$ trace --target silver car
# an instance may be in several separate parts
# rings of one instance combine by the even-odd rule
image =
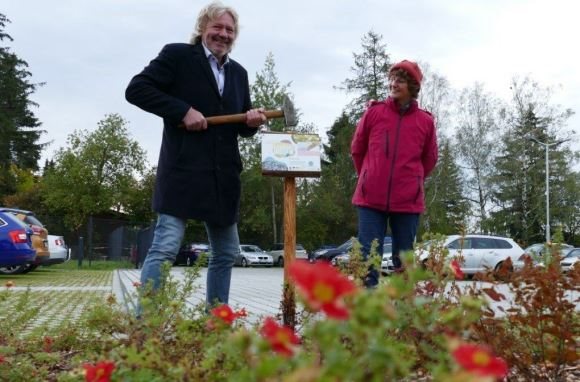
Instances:
[[[580,248],[574,248],[570,250],[569,251],[563,258],[560,263],[563,272],[567,272],[571,270],[577,263],[580,263]]]
[[[279,243],[274,245],[274,247],[269,252],[273,259],[274,263],[278,266],[283,267],[284,265],[284,244]],[[295,258],[302,260],[308,260],[308,253],[301,244],[296,244],[296,249]]]
[[[43,265],[50,265],[64,263],[70,259],[70,249],[65,243],[63,236],[51,235],[47,236],[48,243],[48,247],[50,254],[50,256],[46,263],[43,263]]]
[[[240,247],[240,252],[236,259],[235,264],[243,267],[254,266],[262,266],[271,267],[273,264],[273,260],[272,256],[257,246],[253,245],[242,244]]]

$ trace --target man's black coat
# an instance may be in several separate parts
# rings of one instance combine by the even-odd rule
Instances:
[[[244,124],[233,124],[210,126],[205,131],[193,132],[178,127],[190,106],[206,116],[242,113],[251,108],[247,70],[231,59],[225,67],[225,82],[223,97],[219,94],[216,81],[202,45],[170,44],[164,47],[158,56],[139,74],[132,79],[126,90],[126,99],[131,103],[163,118],[164,126],[152,208],[157,212],[183,218],[196,219],[223,226],[238,222],[241,189],[240,174],[242,166],[238,145],[238,135],[246,137],[255,134],[257,130]]]

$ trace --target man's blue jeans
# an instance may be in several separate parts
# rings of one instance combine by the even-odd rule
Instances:
[[[366,260],[370,252],[372,242],[376,239],[378,243],[377,253],[382,257],[385,234],[389,225],[392,233],[392,258],[394,269],[400,269],[402,265],[399,255],[401,251],[412,250],[417,230],[419,219],[419,214],[413,213],[389,213],[365,207],[358,207],[358,239],[361,244],[364,257]],[[365,280],[365,286],[373,286],[378,284],[378,270],[371,269]]]
[[[236,223],[223,227],[205,223],[205,226],[212,252],[209,261],[207,274],[206,301],[208,306],[221,303],[228,304],[232,269],[236,257],[239,253],[239,237]],[[169,262],[173,264],[178,253],[185,230],[186,220],[165,214],[159,214],[154,233],[153,241],[143,265],[141,275],[141,282],[144,286],[151,280],[153,284],[153,290],[159,289],[161,280],[161,269],[164,262]]]

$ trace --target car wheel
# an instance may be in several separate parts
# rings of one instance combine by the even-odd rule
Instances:
[[[277,266],[282,267],[284,267],[284,260],[283,256],[280,256],[277,261]]]
[[[513,266],[508,267],[504,267],[504,263],[503,261],[498,263],[494,269],[494,272],[497,279],[501,281],[509,281],[510,278],[513,271]]]
[[[0,274],[8,275],[19,274],[23,273],[23,268],[24,270],[25,265],[21,265],[19,266],[14,266],[4,267],[0,268]]]
[[[39,266],[35,264],[27,264],[29,265],[24,265],[23,264],[21,273],[24,274],[28,273],[34,270]]]
[[[244,258],[242,258],[241,261],[241,266],[243,267],[247,267],[248,265],[247,260]]]

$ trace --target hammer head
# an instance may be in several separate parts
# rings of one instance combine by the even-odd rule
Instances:
[[[282,108],[284,115],[285,126],[288,127],[295,127],[297,124],[297,117],[295,109],[293,104],[289,97],[285,94],[283,101]]]

